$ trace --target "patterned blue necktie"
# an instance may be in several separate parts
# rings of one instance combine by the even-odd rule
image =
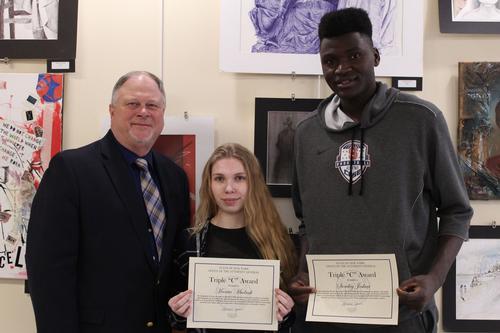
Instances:
[[[157,187],[152,178],[148,168],[148,163],[145,159],[139,158],[136,160],[136,164],[140,169],[140,180],[145,204],[150,220],[153,231],[159,260],[161,256],[162,247],[163,231],[165,225],[166,219],[165,211],[161,199],[158,187]]]

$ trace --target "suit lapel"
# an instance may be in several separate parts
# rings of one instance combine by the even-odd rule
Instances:
[[[111,179],[116,191],[116,195],[121,199],[125,210],[129,213],[130,218],[129,220],[132,224],[141,243],[147,260],[154,272],[156,269],[156,265],[152,257],[151,250],[151,240],[147,230],[147,226],[145,222],[147,218],[142,197],[138,194],[136,186],[126,162],[119,149],[113,141],[110,130],[107,135],[101,140],[101,153],[103,164],[108,175]]]

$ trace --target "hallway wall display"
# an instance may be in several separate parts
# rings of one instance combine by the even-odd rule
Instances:
[[[44,172],[47,168],[50,160],[55,154],[61,150],[62,138],[63,78],[63,74],[0,74],[0,278],[26,279],[26,269],[24,259],[26,239],[30,214],[31,203]]]

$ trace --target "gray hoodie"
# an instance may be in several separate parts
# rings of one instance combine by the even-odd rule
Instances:
[[[472,211],[446,123],[441,112],[433,104],[377,82],[377,91],[363,111],[361,122],[348,124],[338,131],[327,127],[325,123],[325,109],[334,96],[325,99],[313,114],[298,125],[295,136],[294,157],[294,182],[292,192],[294,206],[297,217],[303,221],[302,230],[308,236],[310,254],[343,254],[392,253],[396,255],[400,283],[414,275],[427,274],[436,252],[438,235],[451,235],[466,239]],[[400,307],[400,322],[412,315],[407,308]],[[354,152],[351,160],[349,151],[353,144]]]

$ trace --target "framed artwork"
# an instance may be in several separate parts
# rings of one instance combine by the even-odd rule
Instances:
[[[0,0],[0,58],[47,59],[72,59],[76,57],[77,24],[78,0],[69,1],[49,0]]]
[[[293,139],[296,127],[299,122],[309,116],[318,106],[322,99],[297,99],[273,98],[255,98],[255,121],[254,144],[254,152],[260,163],[262,168],[266,183],[271,193],[275,197],[291,197],[293,153]]]
[[[27,279],[24,257],[27,232],[32,200],[34,196],[44,172],[47,168],[51,157],[61,150],[62,138],[63,74],[0,74],[0,278]]]
[[[443,326],[446,331],[465,332],[498,332],[500,325],[500,287],[500,228],[489,226],[471,226],[469,233],[470,239],[464,243],[451,269],[443,286]]]
[[[500,199],[500,62],[495,63],[485,62],[476,62],[474,63],[459,63],[459,104],[458,155],[470,199],[479,199],[483,200]]]
[[[317,35],[317,28],[321,18],[325,13],[348,7],[359,7],[367,11],[373,24],[373,36],[374,44],[381,53],[381,63],[375,70],[377,76],[388,76],[421,77],[423,73],[423,1],[384,0],[380,1],[352,0],[317,0],[289,1],[221,0],[220,29],[220,67],[223,71],[232,72],[290,74],[321,75],[322,71],[319,55],[319,39]]]
[[[494,34],[500,33],[500,4],[495,1],[469,0],[439,0],[439,14],[440,32],[445,33]]]

